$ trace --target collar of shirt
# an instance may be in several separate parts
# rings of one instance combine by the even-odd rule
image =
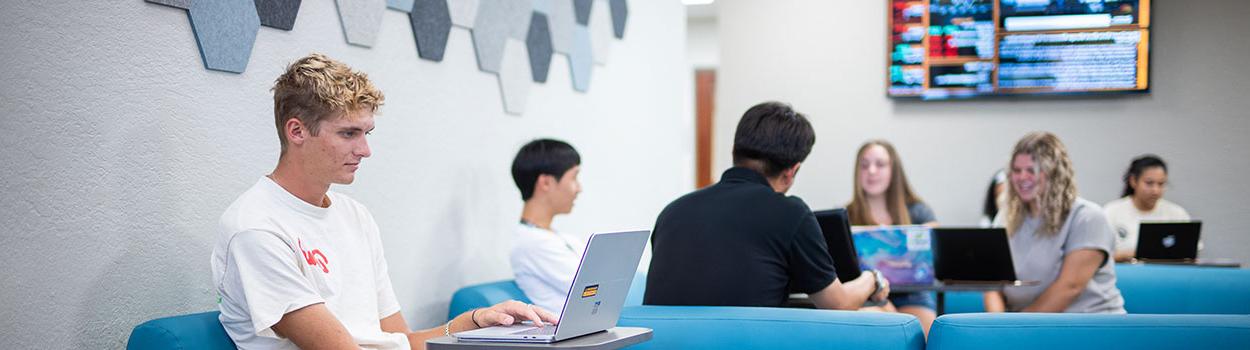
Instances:
[[[720,182],[729,183],[757,183],[771,188],[771,185],[765,177],[760,173],[751,169],[743,167],[732,167],[722,174]]]

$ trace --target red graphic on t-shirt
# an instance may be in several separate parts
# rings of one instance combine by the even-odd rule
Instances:
[[[302,240],[297,239],[297,242],[307,263],[312,266],[320,266],[324,273],[329,273],[327,263],[328,265],[328,260],[324,254],[318,249],[314,249],[310,251],[305,250],[302,244]]]

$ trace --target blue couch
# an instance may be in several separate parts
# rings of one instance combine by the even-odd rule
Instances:
[[[130,336],[127,345],[127,349],[132,350],[182,349],[187,350],[236,350],[235,346],[222,326],[218,318],[220,314],[218,311],[207,312],[156,319],[145,322],[135,327]]]
[[[1125,299],[1125,310],[1133,314],[1250,314],[1250,269],[1219,268],[1176,265],[1138,264],[1117,264],[1117,285]],[[946,294],[946,314],[977,312],[984,312],[981,293],[960,292]]]
[[[998,314],[976,313],[972,314],[943,315],[937,319],[931,328],[926,349],[934,350],[955,349],[977,350],[984,349],[1039,350],[1176,349],[1250,349],[1250,315],[1151,315],[1051,314],[1020,313]]]
[[[631,349],[902,349],[925,349],[925,342],[919,322],[911,315],[803,309],[701,306],[632,306],[624,309],[618,325],[623,326],[652,328],[654,338]]]

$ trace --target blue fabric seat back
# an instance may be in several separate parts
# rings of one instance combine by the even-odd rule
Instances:
[[[630,349],[904,349],[919,350],[925,347],[924,338],[918,321],[910,315],[804,309],[707,306],[632,306],[624,309],[618,326],[653,328],[653,339]]]
[[[1125,299],[1125,308],[1129,313],[1144,314],[1250,314],[1250,270],[1242,269],[1187,266],[1153,265],[1134,265],[1122,264],[1117,266],[1117,285]]]
[[[207,312],[156,319],[145,322],[135,327],[130,336],[127,345],[127,349],[134,350],[164,349],[207,350],[235,350],[236,348],[219,321],[220,312],[216,311]]]
[[[1134,314],[1250,314],[1250,270],[1243,269],[1176,265],[1138,264],[1116,264],[1117,284],[1125,300],[1125,311]],[[982,294],[978,292],[946,292],[946,314],[984,312]]]
[[[954,349],[975,350],[985,349],[1046,350],[1167,349],[1250,349],[1250,315],[1119,315],[1097,314],[976,313],[971,314],[943,315],[936,320],[930,331],[927,349],[934,350]]]
[[[500,281],[467,286],[457,290],[453,295],[449,307],[448,320],[475,308],[490,306],[508,300],[515,300],[527,303],[531,303],[530,299],[520,290],[514,280]]]

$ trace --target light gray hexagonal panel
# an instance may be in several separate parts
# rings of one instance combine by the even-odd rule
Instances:
[[[375,44],[380,28],[382,16],[387,7],[386,0],[335,0],[347,42],[356,45],[370,47]]]
[[[479,69],[487,72],[498,73],[505,43],[508,38],[523,40],[527,34],[529,22],[532,15],[531,3],[527,1],[509,0],[481,0],[472,30],[473,43],[478,61]]]
[[[191,4],[188,14],[206,69],[242,73],[246,68],[260,24],[260,20],[253,0],[216,0],[212,1],[196,1]]]
[[[573,4],[572,0],[551,0],[550,11],[548,17],[552,38],[552,48],[557,52],[567,54],[571,51],[573,41],[574,31],[576,25]]]
[[[407,13],[411,12],[413,8],[414,0],[387,0],[387,7],[391,9]]]
[[[191,0],[146,0],[146,2],[168,6],[183,9],[189,9],[191,4]]]
[[[532,82],[530,68],[525,43],[515,39],[507,39],[503,51],[502,62],[498,76],[504,108],[507,113],[518,115],[524,113]]]
[[[575,90],[582,92],[587,92],[589,88],[590,80],[593,67],[593,55],[589,30],[586,26],[575,26],[574,31],[574,37],[572,49],[568,56],[571,70],[571,76],[573,84]]]
[[[452,23],[457,26],[465,28],[472,28],[480,5],[479,0],[447,0],[449,10],[451,17]]]
[[[610,51],[611,46],[614,40],[613,35],[613,26],[609,8],[606,0],[596,0],[597,3],[592,6],[588,26],[590,31],[592,43],[592,50],[595,63],[601,65],[606,64]]]
[[[541,13],[545,15],[551,11],[551,0],[532,0],[533,11]]]

